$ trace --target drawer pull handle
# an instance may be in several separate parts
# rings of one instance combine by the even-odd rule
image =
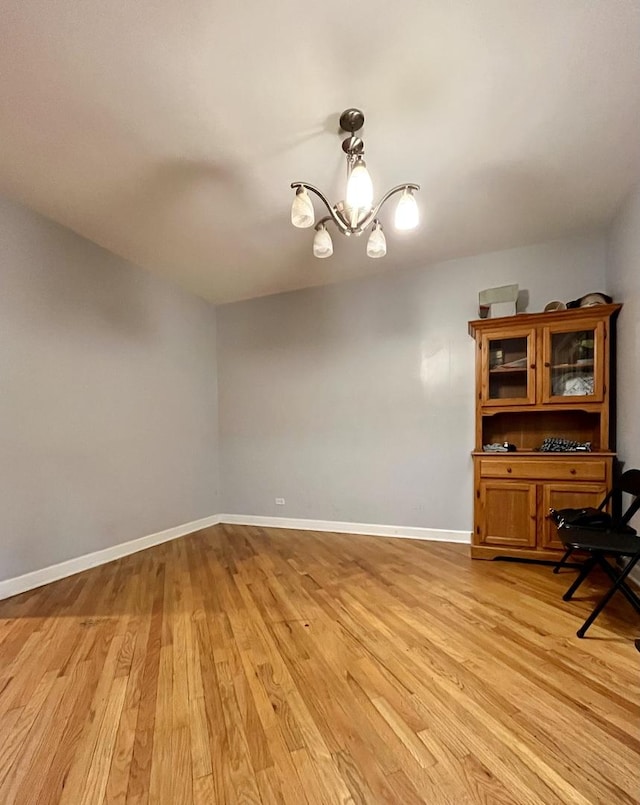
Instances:
[[[507,473],[512,473],[512,469],[511,467],[507,467]]]
[[[570,474],[574,475],[576,474],[576,470],[575,468],[571,468],[570,470]]]

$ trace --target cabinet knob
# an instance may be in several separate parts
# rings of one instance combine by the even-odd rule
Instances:
[[[535,364],[530,364],[530,368],[531,370],[535,370],[536,366]]]
[[[576,469],[575,468],[571,468],[570,470],[570,474],[573,475],[577,474],[576,473]]]
[[[545,368],[549,368],[551,364],[549,362],[545,362],[544,364]]]
[[[507,467],[507,473],[512,473],[512,469],[511,467]]]

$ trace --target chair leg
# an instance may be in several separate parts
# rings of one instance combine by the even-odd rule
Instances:
[[[598,603],[592,612],[577,632],[578,638],[584,638],[586,632],[615,593],[619,589],[623,586],[626,578],[632,570],[640,558],[640,554],[634,557],[626,566],[622,572],[617,577],[616,581]]]
[[[630,589],[626,583],[620,584],[620,592],[622,592],[636,611],[640,612],[640,599],[634,591]],[[620,573],[615,570],[603,556],[599,564],[614,584],[619,580]]]
[[[570,601],[573,595],[595,566],[597,565],[598,561],[597,557],[592,557],[585,561],[581,569],[579,574],[565,594],[563,596],[563,600]]]
[[[560,569],[566,562],[573,552],[574,549],[570,547],[565,552],[563,556],[553,569],[553,574],[558,574]]]

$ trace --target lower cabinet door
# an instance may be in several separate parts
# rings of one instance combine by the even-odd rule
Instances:
[[[536,519],[537,515],[536,494],[536,483],[502,481],[487,481],[480,482],[480,513],[479,520],[481,544],[496,546],[509,546],[525,548],[534,548],[536,544]]]
[[[540,547],[544,548],[563,549],[563,545],[558,539],[556,525],[546,517],[550,508],[558,509],[567,508],[596,507],[600,504],[607,492],[606,485],[574,482],[563,483],[559,482],[542,485],[542,499],[540,517]]]

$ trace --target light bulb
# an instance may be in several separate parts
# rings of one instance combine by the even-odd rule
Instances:
[[[331,236],[324,226],[323,224],[319,229],[316,230],[313,243],[313,252],[314,256],[321,259],[329,257],[333,254],[333,246]]]
[[[372,258],[378,258],[386,256],[386,239],[381,226],[377,220],[374,223],[374,227],[369,237],[367,244],[367,255]]]
[[[291,208],[291,221],[294,226],[300,228],[307,228],[313,226],[315,219],[313,204],[305,188],[303,187],[298,187]]]
[[[373,202],[373,188],[371,178],[365,164],[364,160],[360,157],[352,169],[348,179],[346,193],[346,205],[353,209],[370,209]]]
[[[411,189],[407,188],[401,196],[397,206],[394,221],[396,229],[401,230],[411,230],[418,226],[419,220],[419,213],[417,204]]]

